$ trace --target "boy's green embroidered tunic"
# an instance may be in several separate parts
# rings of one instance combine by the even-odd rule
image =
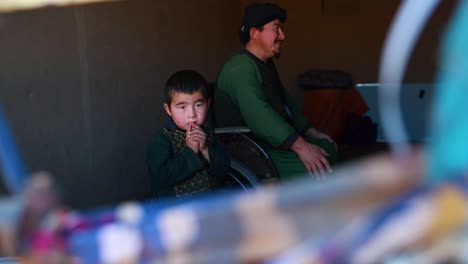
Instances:
[[[206,140],[209,156],[209,162],[205,159],[201,153],[197,154],[191,148],[186,145],[186,131],[179,129],[171,119],[153,135],[148,146],[147,158],[147,162],[152,185],[152,191],[155,198],[168,197],[176,197],[183,198],[192,196],[199,193],[206,192],[221,185],[230,167],[230,159],[226,152],[217,141],[212,129],[203,128],[207,134]]]
[[[177,184],[174,188],[174,192],[176,196],[180,198],[193,195],[194,194],[210,190],[210,183],[208,171],[209,166],[206,160],[202,159],[201,158],[203,165],[201,169],[195,172],[193,176]],[[180,153],[186,145],[185,140],[186,136],[186,132],[175,129],[170,129],[164,128],[163,133],[169,136],[171,140],[174,151],[176,155]]]

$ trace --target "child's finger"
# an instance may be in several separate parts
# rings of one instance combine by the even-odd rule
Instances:
[[[196,133],[192,135],[192,138],[195,140],[199,141],[201,144],[206,145],[206,136],[202,134],[198,134]]]
[[[204,131],[200,130],[193,130],[188,133],[190,136],[198,135],[199,136],[206,137],[206,133],[205,135]]]
[[[200,127],[194,124],[192,124],[191,131],[199,131],[200,129]]]
[[[195,135],[189,138],[192,140],[201,141],[199,142],[205,141],[205,138],[198,135]]]
[[[196,130],[204,131],[201,127],[195,124],[193,124],[193,129]]]

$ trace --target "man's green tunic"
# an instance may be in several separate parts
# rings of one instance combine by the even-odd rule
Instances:
[[[281,82],[273,61],[263,62],[247,51],[243,50],[229,59],[223,66],[218,76],[214,102],[215,106],[216,123],[218,127],[245,126],[251,129],[253,133],[262,145],[266,147],[268,153],[273,160],[282,180],[299,175],[305,175],[307,170],[295,152],[290,149],[297,137],[304,134],[310,126],[308,121],[302,114],[298,106],[286,92]],[[320,140],[307,138],[308,141],[323,148],[329,155],[328,160],[333,163],[336,159],[336,151],[332,143],[325,139]]]

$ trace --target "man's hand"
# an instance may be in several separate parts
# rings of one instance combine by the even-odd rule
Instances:
[[[333,139],[328,135],[319,131],[314,128],[309,128],[306,133],[306,136],[309,137],[319,139],[326,139],[333,143],[335,147],[336,150],[337,148],[337,146]]]
[[[301,137],[299,137],[292,146],[292,150],[296,152],[301,160],[308,171],[310,175],[320,176],[325,174],[326,171],[330,172],[331,168],[326,157],[329,155],[321,148],[317,146],[311,144],[306,141]]]

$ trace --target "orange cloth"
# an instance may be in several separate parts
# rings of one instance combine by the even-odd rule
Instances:
[[[321,89],[310,89],[304,91],[303,113],[309,120],[316,129],[329,135],[335,142],[339,143],[340,137],[344,129],[346,114],[353,113],[361,115],[366,113],[369,109],[367,105],[357,90],[353,88],[347,88],[343,89],[335,88],[323,88]]]

